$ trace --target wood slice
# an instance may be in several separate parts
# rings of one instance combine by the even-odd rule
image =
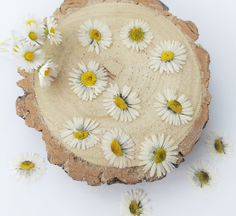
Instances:
[[[209,73],[209,55],[201,46],[195,43],[199,36],[196,26],[190,21],[183,21],[170,14],[167,7],[157,0],[145,0],[133,1],[124,0],[120,1],[110,0],[66,0],[54,14],[59,19],[59,28],[63,36],[63,45],[56,47],[45,45],[44,50],[48,57],[52,58],[59,65],[60,75],[50,88],[40,88],[37,76],[18,70],[24,79],[18,82],[18,86],[24,90],[25,94],[17,99],[16,107],[18,115],[24,119],[27,126],[35,128],[42,133],[47,149],[49,162],[62,167],[74,180],[87,181],[88,185],[112,184],[118,182],[128,184],[134,184],[144,181],[153,181],[159,179],[145,174],[142,167],[138,166],[138,161],[134,160],[131,166],[123,169],[115,168],[108,164],[103,155],[100,144],[85,151],[78,150],[70,148],[63,143],[60,137],[60,132],[65,122],[75,116],[90,118],[100,121],[103,127],[110,129],[116,127],[124,129],[131,134],[136,144],[137,153],[146,134],[151,135],[156,133],[163,132],[175,137],[175,141],[178,146],[179,156],[177,166],[183,161],[185,156],[190,152],[199,138],[203,128],[208,120],[208,107],[211,98],[208,91]],[[141,117],[131,123],[124,123],[116,121],[107,115],[103,106],[98,105],[102,103],[102,96],[100,96],[92,104],[81,101],[71,90],[68,84],[68,75],[73,67],[78,63],[92,58],[97,59],[113,74],[111,82],[117,81],[122,86],[128,81],[130,85],[140,92],[140,97],[145,99],[145,106],[141,110]],[[76,35],[79,26],[89,18],[98,18],[105,21],[108,25],[112,27],[113,41],[119,41],[119,31],[123,24],[131,19],[139,18],[144,19],[152,26],[157,25],[163,30],[161,34],[158,28],[152,28],[155,37],[147,51],[140,53],[129,52],[126,47],[114,42],[112,47],[99,55],[87,52],[87,48],[82,48]],[[146,97],[150,98],[164,88],[166,84],[180,89],[189,97],[194,108],[194,114],[192,122],[180,127],[170,126],[162,122],[160,118],[154,118],[155,114],[152,108],[152,103]],[[143,75],[148,70],[145,60],[150,49],[159,41],[172,36],[180,41],[186,46],[189,56],[183,71],[176,76],[161,76],[157,73],[152,77]],[[137,70],[137,74],[132,73]]]

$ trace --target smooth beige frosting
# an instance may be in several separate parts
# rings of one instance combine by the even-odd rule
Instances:
[[[50,87],[44,88],[40,88],[37,76],[35,76],[35,89],[38,106],[46,124],[52,136],[56,137],[67,148],[81,158],[96,165],[106,166],[110,166],[104,157],[100,144],[87,150],[70,149],[67,144],[62,141],[60,137],[60,133],[65,123],[75,117],[80,117],[93,119],[100,123],[100,128],[104,131],[107,129],[120,128],[130,135],[136,144],[136,155],[137,155],[141,144],[147,136],[162,133],[171,135],[178,145],[188,134],[200,112],[201,100],[202,94],[201,73],[197,59],[186,36],[171,22],[166,18],[153,9],[143,6],[125,3],[100,3],[84,7],[63,18],[59,24],[59,28],[63,36],[63,43],[59,47],[46,45],[45,48],[48,58],[52,58],[59,66],[60,73],[57,79]],[[68,78],[72,68],[76,67],[79,62],[87,63],[90,60],[95,60],[108,69],[113,74],[117,77],[113,80],[109,80],[110,83],[117,83],[122,88],[125,84],[132,87],[134,91],[138,93],[141,100],[140,118],[128,123],[117,121],[107,114],[103,105],[103,93],[92,101],[86,102],[81,100],[70,88]],[[155,72],[148,68],[148,54],[153,47],[162,40],[177,40],[184,44],[187,49],[188,55],[188,59],[183,71],[177,74],[168,75]],[[189,124],[180,126],[172,126],[162,121],[158,115],[154,107],[155,98],[158,94],[163,92],[167,88],[176,89],[187,96],[191,102],[194,108],[194,114],[193,119]],[[77,33],[80,25],[89,19],[97,19],[102,21],[108,25],[113,35],[113,45],[108,49],[103,51],[98,55],[95,53],[89,53],[87,48],[83,48],[79,42]],[[138,18],[145,20],[151,27],[154,37],[151,44],[143,51],[138,53],[130,50],[121,42],[120,36],[120,30],[129,20]],[[132,166],[138,166],[137,159],[133,161]],[[102,140],[102,134],[98,137]]]

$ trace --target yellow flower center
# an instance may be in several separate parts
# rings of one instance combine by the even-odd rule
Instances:
[[[30,51],[29,51],[25,53],[24,56],[24,57],[26,61],[30,61],[30,62],[34,60],[34,53]]]
[[[132,215],[136,216],[140,216],[141,214],[141,209],[139,205],[136,200],[132,200],[129,206],[129,209]]]
[[[172,101],[168,101],[167,104],[167,108],[171,110],[173,112],[179,114],[183,111],[183,107],[182,107],[181,103],[176,100],[170,100]]]
[[[44,76],[46,77],[50,76],[50,69],[48,67],[48,69],[44,71]]]
[[[87,138],[89,136],[89,132],[85,130],[76,130],[78,131],[74,131],[73,134],[74,138],[79,140],[83,140]]]
[[[118,140],[114,139],[111,144],[111,149],[113,153],[117,156],[123,156],[123,153],[122,148]]]
[[[34,41],[38,39],[36,38],[38,38],[36,33],[34,32],[30,32],[28,35],[30,39]]]
[[[53,34],[55,34],[55,30],[56,31],[54,27],[51,27],[50,29],[50,33]]]
[[[201,186],[203,186],[208,185],[210,181],[210,177],[208,173],[202,170],[201,171],[197,171],[195,174],[195,175]]]
[[[89,35],[90,37],[93,41],[100,42],[102,38],[101,35],[102,34],[98,31],[99,30],[93,29],[89,31]]]
[[[127,104],[123,98],[119,96],[116,96],[114,99],[114,104],[115,102],[116,106],[122,110],[124,110],[128,109],[128,105]]]
[[[223,142],[223,139],[222,138],[218,138],[217,140],[216,138],[214,145],[215,149],[217,152],[218,153],[223,154],[221,153],[225,153],[225,146]]]
[[[26,23],[27,25],[31,25],[37,22],[34,21],[36,20],[31,19],[27,20],[26,19]]]
[[[175,56],[175,54],[171,51],[164,51],[161,55],[161,61],[165,62],[169,62],[173,60]]]
[[[164,160],[165,162],[166,156],[166,150],[162,147],[158,148],[157,148],[154,153],[154,161],[158,164],[163,162]]]
[[[143,28],[137,28],[135,27],[131,29],[129,33],[129,37],[132,41],[139,42],[143,41],[144,37],[144,33],[145,34],[143,30],[141,29]]]
[[[86,72],[85,72],[82,74],[80,80],[81,78],[81,82],[84,86],[88,86],[87,87],[95,85],[95,84],[97,80],[96,74],[94,72],[88,71]]]
[[[28,160],[21,162],[19,165],[20,169],[24,170],[25,171],[29,171],[33,169],[34,167],[35,169],[35,164],[31,161],[26,161]]]

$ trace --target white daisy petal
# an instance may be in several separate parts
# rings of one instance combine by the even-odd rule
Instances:
[[[107,131],[104,135],[102,139],[102,147],[104,154],[105,157],[111,165],[112,165],[119,168],[124,168],[130,165],[133,159],[134,159],[135,145],[129,135],[128,135],[120,129],[114,129]]]
[[[70,82],[71,88],[75,94],[77,94],[82,100],[86,100],[86,101],[95,99],[95,98],[105,90],[108,83],[108,76],[107,71],[104,67],[100,67],[98,63],[93,61],[89,61],[88,65],[82,64],[84,63],[78,64],[78,68],[74,68],[72,74],[71,72],[69,80]]]
[[[16,57],[18,57],[18,64],[20,68],[25,70],[30,73],[31,73],[38,69],[44,63],[45,59],[45,55],[38,45],[24,42],[21,41],[20,43],[16,45],[15,49]]]
[[[15,161],[12,165],[13,174],[20,180],[29,181],[37,180],[39,178],[43,175],[46,170],[46,163],[44,159],[40,157],[40,155],[33,153],[29,153],[21,155],[18,159],[15,160]]]
[[[35,17],[32,15],[27,15],[27,16],[24,21],[24,24],[27,26],[36,25],[40,25],[41,23],[40,19]]]
[[[102,49],[106,49],[110,47],[112,43],[112,34],[108,26],[102,22],[97,20],[93,21],[89,20],[82,25],[80,26],[79,33],[79,42],[80,40],[82,46],[84,47],[88,47],[88,51],[90,52],[94,52],[95,51],[98,55]]]
[[[162,120],[172,125],[176,125],[187,124],[192,120],[193,112],[194,114],[193,108],[189,100],[183,95],[178,96],[175,91],[174,91],[167,89],[164,93],[163,95],[158,96],[156,101],[154,105],[158,113]]]
[[[162,134],[157,136],[153,135],[151,139],[147,138],[145,140],[142,144],[139,156],[140,163],[140,167],[144,165],[144,173],[149,172],[150,177],[152,177],[156,176],[159,178],[163,177],[164,175],[174,169],[174,164],[177,162],[178,158],[178,147],[174,145],[174,143],[170,136],[165,136]]]
[[[209,149],[209,150],[211,154],[214,158],[218,160],[227,157],[225,156],[230,156],[232,150],[231,147],[225,137],[226,136],[219,135],[218,133],[214,132],[210,132],[207,136],[206,144],[207,142]]]
[[[55,63],[54,64],[52,60],[48,60],[39,70],[39,76],[40,86],[43,87],[49,86],[51,85],[51,81],[52,83],[58,75],[58,72],[57,67],[58,67]]]
[[[94,146],[98,143],[99,139],[98,140],[97,134],[99,134],[99,130],[96,128],[100,125],[98,123],[89,119],[75,118],[74,116],[73,120],[68,121],[65,126],[65,129],[61,132],[61,136],[66,144],[74,148],[85,150]]]
[[[44,25],[39,23],[35,23],[35,24],[26,25],[26,29],[24,35],[27,41],[27,42],[39,45],[43,45],[45,41],[44,32]]]
[[[183,66],[186,62],[187,56],[185,47],[180,42],[176,41],[163,41],[158,45],[150,52],[149,65],[151,69],[155,71],[159,71],[159,73],[168,73],[166,74],[174,73],[178,73],[183,67]]]
[[[152,211],[152,209],[150,203],[150,199],[149,199],[147,194],[141,189],[135,189],[125,193],[124,197],[121,204],[121,212],[122,216],[150,216]]]
[[[196,186],[202,188],[206,188],[213,185],[214,183],[214,179],[215,177],[213,169],[212,169],[208,166],[210,165],[200,162],[198,164],[191,167],[189,171],[189,174],[192,181],[195,185]]]
[[[121,39],[126,47],[128,48],[137,51],[137,52],[145,49],[151,43],[153,36],[149,26],[146,22],[138,19],[135,20],[132,20],[126,25],[121,29],[120,34]]]
[[[140,113],[136,110],[140,108],[137,104],[141,103],[139,97],[138,99],[138,94],[131,91],[131,88],[127,86],[124,86],[122,90],[119,89],[118,85],[110,85],[110,87],[107,91],[105,95],[104,104],[104,106],[107,111],[107,113],[111,115],[114,119],[127,122],[128,121],[132,121],[138,117]]]
[[[53,17],[48,17],[46,20],[46,25],[44,27],[44,32],[46,37],[50,42],[50,44],[54,44],[57,45],[61,44],[62,40],[62,36],[60,31],[58,29],[58,25],[57,20]]]

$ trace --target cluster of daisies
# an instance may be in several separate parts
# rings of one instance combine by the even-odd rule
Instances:
[[[136,153],[135,144],[131,136],[121,129],[115,128],[108,130],[99,129],[99,123],[90,119],[78,118],[74,118],[66,123],[61,134],[63,141],[72,148],[76,148],[80,150],[85,150],[91,148],[100,143],[105,157],[109,164],[118,168],[125,168],[131,166],[134,159],[138,159],[141,167],[143,165],[144,172],[153,177],[161,178],[173,169],[178,160],[178,147],[175,143],[172,137],[163,134],[153,135],[149,137],[145,137],[137,155]],[[105,91],[104,98],[104,107],[108,114],[117,121],[130,122],[136,119],[139,115],[140,104],[141,102],[138,93],[134,92],[131,87],[127,86],[120,87],[116,84],[109,84],[109,72],[96,61],[90,61],[86,64],[81,62],[71,73],[69,79],[69,83],[74,93],[82,100],[87,101],[91,101],[97,98],[97,96]],[[25,31],[22,36],[13,38],[11,46],[11,52],[18,57],[20,68],[25,70],[30,73],[35,72],[39,73],[40,86],[48,86],[58,76],[57,66],[51,59],[45,60],[45,55],[41,47],[49,40],[50,44],[58,45],[62,42],[62,38],[61,34],[58,30],[57,22],[54,17],[49,17],[45,21],[41,22],[31,18],[25,21]],[[184,94],[172,89],[167,89],[159,94],[154,105],[159,116],[164,122],[175,126],[187,124],[191,121],[194,112],[192,104]],[[180,72],[186,62],[187,58],[186,50],[183,44],[177,41],[162,41],[150,52],[149,65],[152,70],[161,73],[171,74]],[[89,20],[80,26],[78,33],[78,39],[83,47],[88,47],[88,52],[96,52],[98,55],[101,51],[110,47],[112,43],[112,34],[108,25],[98,20]],[[143,20],[136,19],[129,22],[121,28],[120,33],[121,40],[126,47],[134,51],[139,52],[147,48],[150,44],[153,38],[153,34],[149,25]],[[224,142],[217,140],[218,147],[214,146],[218,154],[223,153]],[[28,165],[24,171],[24,166],[18,167],[21,172],[35,170],[37,165]],[[195,173],[199,170],[195,168]],[[100,142],[100,134],[102,138]]]
[[[108,85],[109,72],[97,62],[93,61],[89,61],[87,64],[81,63],[76,67],[70,75],[69,79],[69,83],[73,92],[83,100],[87,101],[95,99],[100,94],[106,90],[104,102],[104,106],[108,114],[117,120],[128,122],[135,120],[139,115],[140,103],[141,101],[137,93],[132,91],[132,88],[128,86],[124,86],[120,87],[116,84],[112,84]],[[162,120],[172,125],[177,125],[186,124],[190,122],[194,113],[192,105],[187,97],[174,89],[167,89],[158,96],[154,105],[156,108],[158,114]],[[149,65],[154,71],[158,71],[161,73],[176,73],[180,72],[186,62],[187,56],[185,47],[179,41],[163,41],[155,47],[155,49],[151,51]],[[88,51],[99,54],[101,50],[107,49],[112,43],[112,34],[108,25],[98,20],[89,20],[80,26],[79,31],[79,41],[83,47],[88,47]],[[143,20],[136,19],[130,21],[120,29],[120,37],[126,47],[137,52],[144,50],[151,42],[153,38],[153,34],[149,25]]]
[[[206,141],[209,151],[211,155],[215,160],[219,161],[227,156],[229,156],[232,151],[230,150],[232,150],[229,145],[228,142],[225,137],[219,135],[215,132],[210,132],[207,136]],[[214,183],[215,175],[214,168],[208,163],[210,162],[206,163],[200,162],[198,166],[193,166],[190,170],[191,178],[195,184],[197,186],[201,188],[205,188],[212,185]]]
[[[132,162],[135,158],[135,144],[133,140],[126,132],[121,129],[116,128],[105,131],[100,142],[98,135],[102,135],[101,134],[103,130],[99,129],[99,123],[89,119],[78,118],[74,118],[65,124],[65,129],[61,132],[61,136],[64,142],[68,144],[68,146],[82,150],[88,149],[100,143],[104,154],[105,159],[113,166],[119,168],[125,168],[131,166]],[[142,146],[138,155],[138,158],[140,162],[140,166],[143,166],[145,173],[149,173],[151,177],[157,176],[159,179],[165,175],[173,169],[178,159],[178,146],[174,145],[174,140],[170,136],[166,136],[162,133],[161,135],[148,137],[142,144]]]
[[[116,120],[127,122],[135,120],[139,115],[140,103],[141,101],[137,93],[132,91],[132,87],[124,86],[121,88],[116,84],[108,86],[108,71],[98,63],[91,60],[88,64],[80,63],[77,68],[74,68],[70,76],[69,80],[71,88],[82,100],[87,101],[93,100],[100,94],[106,90],[104,101],[104,106],[108,114]],[[11,52],[18,57],[20,68],[30,73],[38,72],[41,87],[50,85],[58,75],[57,66],[51,59],[45,60],[45,55],[42,49],[43,44],[48,40],[52,44],[57,45],[62,42],[62,37],[57,28],[57,21],[51,17],[40,23],[35,19],[28,19],[25,23],[25,33],[20,37],[14,37],[11,46]],[[174,168],[178,158],[178,149],[172,137],[161,134],[146,137],[137,156],[144,171],[152,177],[156,177],[160,178],[164,176]],[[116,128],[115,129],[107,130],[102,135],[101,143],[104,156],[111,165],[120,168],[131,166],[135,156],[135,144],[133,140],[127,133],[120,129]],[[168,89],[158,96],[154,105],[160,118],[167,123],[171,125],[176,125],[187,124],[192,120],[193,108],[190,102],[185,95],[170,89]],[[185,48],[179,41],[164,41],[159,44],[150,52],[149,65],[152,70],[161,73],[171,74],[180,72],[185,64],[187,57]],[[74,118],[65,124],[65,128],[61,133],[61,137],[70,147],[85,150],[90,148],[100,143],[99,137],[103,130],[99,129],[99,123],[90,119]],[[82,25],[79,30],[79,39],[83,47],[88,47],[88,51],[99,54],[102,49],[106,49],[110,47],[112,43],[112,34],[108,26],[102,22],[97,20],[93,21],[89,20]],[[133,20],[120,29],[120,37],[123,43],[127,48],[138,52],[143,50],[148,47],[153,38],[150,26],[143,20]],[[44,174],[46,169],[46,162],[40,155],[28,153],[17,159],[13,165],[13,171],[17,178],[24,180],[35,180]],[[147,195],[143,190],[136,189],[126,192],[124,198],[122,205],[122,214],[128,216],[145,216],[150,215],[151,211],[150,201]],[[212,174],[206,166],[201,165],[191,168],[191,178],[196,185],[202,188],[211,185],[213,180]],[[213,155],[220,158],[228,154],[229,147],[224,138],[212,132],[207,139],[208,145]]]
[[[58,74],[57,66],[51,59],[47,59],[45,54],[42,48],[45,43],[49,41],[51,45],[59,45],[62,41],[62,36],[58,28],[57,20],[53,17],[47,17],[44,21],[40,21],[37,19],[29,17],[25,22],[23,27],[24,31],[19,35],[14,35],[10,41],[8,45],[8,51],[16,57],[19,68],[29,73],[37,73],[39,78],[41,88],[42,87],[49,86],[53,80],[54,81]]]
[[[154,49],[150,52],[149,63],[150,68],[161,73],[168,73],[166,74],[176,73],[180,72],[183,67],[185,63],[187,58],[186,49],[184,45],[177,41],[163,41],[156,45]],[[95,51],[98,55],[102,50],[109,48],[112,44],[112,34],[109,26],[101,21],[97,20],[94,21],[90,20],[80,26],[79,33],[79,41],[83,47],[88,47],[88,51],[91,52]],[[151,43],[153,38],[153,34],[150,27],[148,23],[139,19],[130,20],[130,21],[120,29],[120,38],[123,43],[127,48],[137,52],[142,51],[148,47]]]
[[[150,204],[150,200],[147,194],[141,189],[133,189],[125,193],[121,207],[122,215],[127,216],[150,216],[152,212],[152,208]],[[201,163],[199,165],[191,167],[190,172],[191,181],[199,188],[206,188],[212,185],[214,181],[214,175],[211,170],[209,165]],[[212,132],[207,135],[206,143],[208,146],[209,151],[213,157],[218,160],[223,158],[230,153],[229,149],[230,147],[224,137],[220,136],[216,132]],[[147,139],[145,144],[151,148],[143,148],[143,152],[148,151],[159,153],[154,156],[156,162],[161,162],[166,156],[165,149],[158,146],[160,148],[156,151],[154,147],[152,149],[148,143],[156,142],[156,137],[152,137],[151,139]],[[172,168],[167,164],[162,164],[163,167],[158,169],[154,166],[152,162],[145,167],[148,171],[152,166],[152,172],[161,172],[165,169]],[[166,137],[166,142],[170,143],[170,138]],[[170,154],[167,156],[171,157],[175,156],[174,154]],[[165,137],[159,137],[159,139],[165,140]]]
[[[133,159],[138,159],[143,167],[145,172],[150,174],[151,177],[156,177],[161,178],[173,169],[178,159],[178,148],[172,138],[163,134],[146,137],[140,150],[140,154],[135,158],[135,144],[131,136],[121,129],[115,128],[109,130],[105,130],[105,133],[100,133],[104,130],[99,129],[99,123],[90,119],[74,118],[66,123],[61,134],[63,141],[72,148],[83,150],[93,147],[98,143],[102,143],[102,148],[105,158],[111,165],[120,168],[131,167]],[[130,87],[126,85],[121,87],[116,84],[109,84],[109,72],[96,61],[90,61],[86,64],[82,62],[74,68],[69,77],[69,83],[73,92],[82,100],[89,101],[96,99],[98,95],[104,92],[104,96],[103,105],[108,114],[117,121],[128,122],[134,121],[140,115],[139,112],[141,101],[138,94]],[[166,89],[156,99],[154,106],[161,119],[168,124],[178,126],[182,124],[188,124],[192,119],[194,111],[191,103],[186,96],[175,90],[170,89]],[[178,73],[183,67],[187,58],[185,47],[179,41],[163,41],[151,51],[150,60],[150,66],[153,70],[162,73]],[[101,51],[110,47],[112,43],[112,34],[107,24],[97,20],[94,21],[90,20],[80,26],[78,33],[78,39],[83,47],[88,47],[88,52],[96,52],[98,55]],[[124,44],[127,48],[137,52],[144,50],[151,43],[153,36],[150,26],[145,21],[136,19],[131,21],[120,30],[120,37]],[[100,142],[99,138],[100,134],[102,137]]]
[[[28,154],[23,155],[16,160],[13,164],[13,171],[17,178],[21,180],[28,181],[36,180],[44,174],[46,169],[46,162],[40,155],[36,154]],[[140,189],[132,189],[129,191],[125,192],[121,203],[121,215],[126,216],[150,216],[152,213],[152,208],[150,200],[147,193]],[[155,163],[159,164],[159,168],[151,162],[145,166],[148,171],[151,167],[152,172],[158,172],[160,176],[162,172],[166,169],[171,169],[173,165],[165,163],[160,164],[168,157],[173,159],[175,156],[175,154],[171,153],[166,154],[165,149],[169,148],[169,149],[175,150],[175,148],[171,146],[171,141],[170,137],[159,136],[161,137],[153,137],[145,141],[145,145],[149,146],[143,150],[153,152],[153,156]],[[202,164],[198,166],[193,166],[191,169],[191,179],[197,187],[201,188],[205,188],[212,185],[213,180],[214,182],[214,177],[208,167],[208,166]],[[222,158],[229,154],[229,146],[227,142],[224,137],[218,135],[212,132],[208,136],[206,141],[210,150],[212,155],[218,159]],[[104,135],[105,143],[109,143],[112,142],[112,148],[114,152],[118,155],[122,156],[123,154],[122,149],[117,140],[115,139],[112,140],[111,137],[115,137],[119,136],[122,137],[123,141],[129,141],[129,146],[133,145],[129,137],[122,133],[122,131],[117,130],[113,130]],[[88,132],[80,130],[82,131],[75,131],[74,136],[81,138],[88,136]],[[86,121],[87,128],[96,128],[96,122]],[[122,165],[125,160],[116,161],[117,166]],[[162,140],[162,146],[158,145],[157,143],[157,139]],[[116,159],[108,154],[107,156],[111,161]],[[93,146],[92,142],[89,143]],[[105,144],[104,149],[107,145]]]

